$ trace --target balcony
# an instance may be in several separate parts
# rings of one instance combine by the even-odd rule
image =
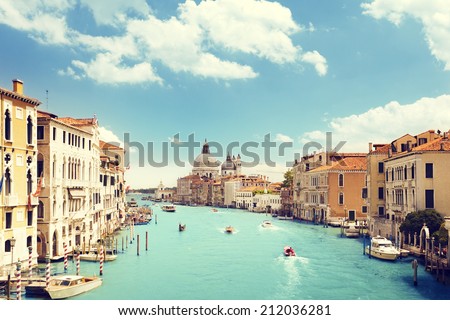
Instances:
[[[36,206],[39,205],[39,198],[37,197],[31,196],[30,199],[31,197],[30,201],[31,200],[30,202],[32,206]]]
[[[16,194],[12,194],[5,196],[5,206],[8,206],[13,207],[18,205],[18,195]]]

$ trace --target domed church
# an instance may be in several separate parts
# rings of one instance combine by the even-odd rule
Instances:
[[[210,155],[209,145],[205,138],[205,142],[202,149],[202,153],[197,156],[194,161],[192,172],[193,175],[197,175],[203,178],[215,179],[219,176],[220,172],[220,162],[214,157]]]
[[[232,158],[230,154],[228,154],[225,162],[222,164],[221,169],[221,174],[223,177],[228,176],[237,176],[241,174],[241,158],[239,153],[237,157],[237,159],[234,155]]]

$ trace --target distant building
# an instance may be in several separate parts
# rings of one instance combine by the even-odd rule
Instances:
[[[158,186],[156,191],[155,192],[155,199],[159,200],[164,201],[172,202],[174,199],[175,190],[171,189],[166,189],[161,180],[160,183]]]

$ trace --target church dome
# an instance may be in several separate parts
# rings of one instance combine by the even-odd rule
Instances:
[[[205,140],[205,144],[203,146],[202,153],[197,156],[194,161],[193,167],[196,168],[216,168],[220,166],[220,163],[215,157],[211,156],[208,143]]]
[[[230,155],[228,154],[225,162],[222,164],[221,169],[224,170],[236,170],[236,165],[232,160]]]

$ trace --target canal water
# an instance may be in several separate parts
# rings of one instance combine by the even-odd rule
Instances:
[[[74,300],[418,300],[450,300],[450,287],[437,282],[421,265],[418,270],[418,286],[413,285],[412,257],[392,262],[382,261],[363,255],[363,240],[341,237],[339,228],[325,228],[321,225],[316,225],[280,220],[269,215],[253,213],[235,209],[220,209],[214,213],[210,207],[196,207],[178,206],[175,213],[163,212],[158,205],[152,205],[154,216],[150,224],[134,227],[134,240],[130,243],[130,230],[125,230],[117,235],[119,253],[117,260],[105,263],[103,267],[103,286],[72,299]],[[86,275],[99,274],[99,263],[81,261],[81,273]],[[282,248],[287,245],[292,246],[298,257],[284,257]],[[63,263],[52,263],[52,272],[63,272]],[[262,228],[261,223],[265,220],[271,220],[273,228]],[[224,228],[230,225],[234,226],[236,232],[232,234],[225,233]],[[76,265],[70,260],[68,273],[75,273]],[[178,223],[186,224],[186,231],[178,232]],[[137,255],[137,234],[140,238],[139,255]],[[146,250],[146,233],[148,237],[148,250]],[[151,204],[151,202],[137,201],[141,204]],[[122,252],[122,238],[125,243]]]

